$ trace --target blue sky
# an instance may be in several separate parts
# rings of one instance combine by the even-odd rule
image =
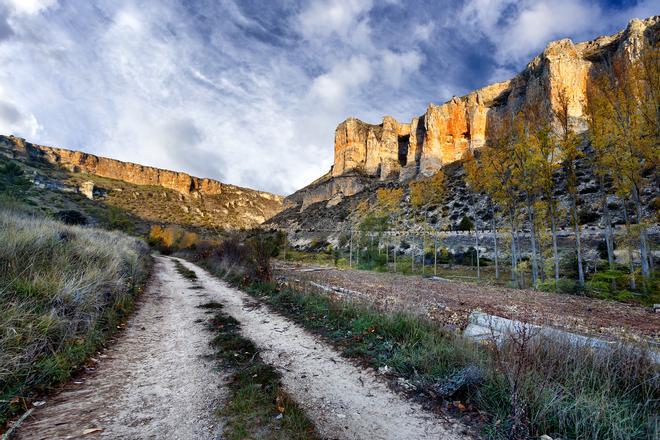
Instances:
[[[0,0],[0,133],[18,135],[37,143],[76,149],[124,160],[177,170],[286,195],[326,172],[332,163],[334,128],[349,115],[377,124],[386,113],[404,122],[424,112],[429,102],[438,103],[516,73],[551,40],[568,37],[578,42],[621,30],[632,17],[644,18],[660,12],[660,0],[613,2],[589,0],[467,0],[463,1],[399,0],[261,0]]]

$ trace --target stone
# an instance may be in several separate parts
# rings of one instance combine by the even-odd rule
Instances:
[[[94,199],[94,182],[90,181],[86,181],[80,184],[79,189],[78,189],[80,193],[89,199],[92,200]]]

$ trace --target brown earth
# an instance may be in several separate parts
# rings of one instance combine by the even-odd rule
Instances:
[[[489,314],[536,324],[547,325],[581,334],[595,336],[607,339],[618,339],[630,341],[647,341],[654,345],[660,344],[660,315],[645,307],[617,302],[594,299],[582,296],[513,289],[463,282],[358,270],[341,270],[307,264],[277,261],[275,265],[276,276],[288,281],[313,282],[318,286],[343,288],[350,290],[339,294],[373,305],[382,310],[395,311],[402,310],[427,317],[441,324],[462,329],[466,326],[469,314],[473,311],[481,311]]]

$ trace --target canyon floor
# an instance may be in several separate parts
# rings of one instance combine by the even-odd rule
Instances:
[[[365,303],[386,311],[404,311],[429,318],[440,325],[461,329],[467,325],[470,312],[477,311],[515,320],[553,327],[584,335],[610,340],[619,340],[649,343],[653,346],[660,346],[660,315],[647,307],[580,296],[500,287],[483,284],[400,274],[335,268],[306,263],[294,263],[277,260],[275,264],[275,273],[280,281],[302,283],[304,288],[331,290],[338,296]]]
[[[124,438],[211,439],[222,438],[223,420],[216,415],[223,403],[225,375],[215,369],[209,345],[212,335],[203,325],[208,316],[198,305],[210,301],[221,302],[226,312],[241,323],[241,333],[256,345],[265,361],[272,365],[280,372],[285,390],[305,411],[324,439],[398,439],[405,438],[428,439],[469,439],[468,429],[456,420],[443,419],[389,389],[385,381],[373,372],[342,358],[337,350],[238,290],[232,288],[191,263],[180,261],[198,275],[195,285],[176,272],[173,259],[156,256],[155,275],[131,320],[112,346],[99,356],[89,370],[39,407],[23,422],[15,438],[25,439],[68,438]]]

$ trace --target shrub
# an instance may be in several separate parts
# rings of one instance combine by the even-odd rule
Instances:
[[[87,219],[83,214],[78,211],[72,210],[64,210],[56,213],[55,216],[56,219],[66,224],[73,225],[85,225],[88,223]]]
[[[0,166],[0,192],[6,191],[14,195],[18,193],[22,193],[30,187],[31,185],[29,180],[25,178],[23,170],[17,163],[11,161]]]
[[[410,201],[412,206],[417,208],[426,205],[442,203],[445,191],[445,177],[444,172],[440,171],[430,177],[422,178],[409,184],[410,192]]]
[[[170,254],[176,251],[194,248],[199,239],[198,235],[196,233],[184,230],[173,226],[169,226],[164,228],[159,225],[152,225],[149,234],[148,240],[149,244],[156,248],[164,254]]]
[[[67,225],[51,220],[27,216],[0,210],[0,423],[27,404],[26,399],[36,391],[40,392],[54,384],[68,378],[73,369],[98,347],[107,332],[116,327],[113,323],[127,312],[133,295],[146,277],[149,258],[146,243],[119,233]],[[12,399],[16,396],[21,396],[17,404]]]
[[[379,188],[376,192],[376,197],[379,208],[387,212],[391,212],[397,210],[401,201],[403,197],[403,188]]]
[[[464,231],[469,231],[471,230],[475,227],[471,218],[465,215],[457,226],[457,230]]]

